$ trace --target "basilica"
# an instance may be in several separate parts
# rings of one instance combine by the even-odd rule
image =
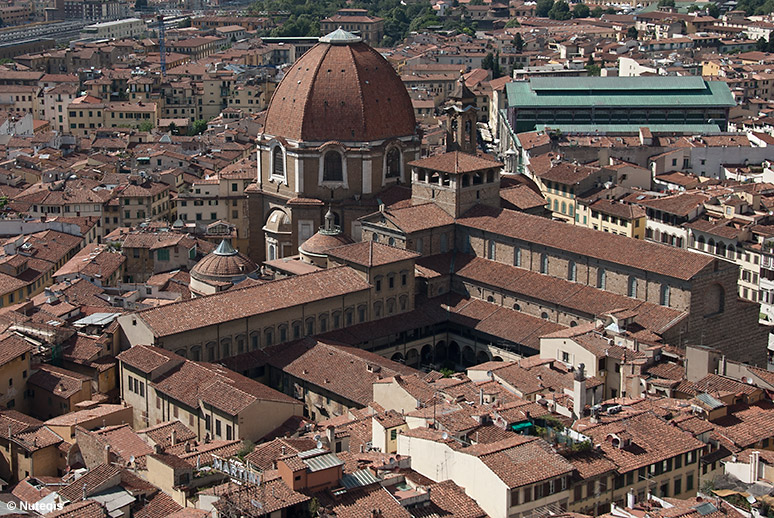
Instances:
[[[287,70],[270,103],[263,132],[259,137],[257,160],[257,183],[248,190],[250,220],[250,257],[258,263],[295,255],[299,247],[323,225],[323,216],[330,209],[336,225],[355,240],[360,238],[359,218],[377,210],[380,201],[404,199],[410,197],[408,163],[420,157],[420,141],[411,100],[400,78],[391,65],[375,50],[351,33],[338,29],[324,37]]]

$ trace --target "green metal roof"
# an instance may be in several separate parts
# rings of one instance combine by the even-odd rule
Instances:
[[[718,81],[708,81],[695,77],[602,78],[575,77],[571,78],[535,78],[529,81],[518,81],[505,84],[509,108],[527,109],[603,107],[642,108],[707,107],[723,108],[735,106],[735,101],[726,83]]]
[[[664,77],[577,77],[569,78],[543,77],[531,78],[530,83],[531,89],[535,91],[566,91],[570,90],[599,91],[619,91],[666,90],[704,90],[706,86],[702,77],[694,76],[682,77],[672,76]]]
[[[637,134],[640,128],[645,127],[649,129],[652,133],[672,133],[695,134],[704,134],[719,133],[723,130],[716,124],[651,124],[647,123],[637,124],[588,124],[568,123],[566,124],[537,124],[534,130],[541,131],[545,131],[546,129],[557,130],[563,133],[612,134]]]

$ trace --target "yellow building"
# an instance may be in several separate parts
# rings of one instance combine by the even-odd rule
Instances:
[[[623,235],[637,239],[645,239],[646,211],[641,207],[606,199],[600,199],[588,204],[581,201],[578,205],[578,215],[576,224],[597,230]]]
[[[4,351],[0,359],[0,379],[7,380],[8,387],[4,389],[0,395],[0,405],[6,408],[27,412],[28,400],[26,389],[26,381],[30,372],[30,352],[32,348],[31,344],[25,340],[15,335],[11,335],[0,341],[0,350]]]

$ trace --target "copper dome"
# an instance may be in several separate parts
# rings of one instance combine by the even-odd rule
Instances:
[[[191,277],[200,280],[219,280],[230,281],[231,278],[246,276],[255,272],[259,268],[256,264],[248,258],[234,250],[228,242],[223,240],[216,250],[202,258],[191,270]]]
[[[295,140],[325,142],[334,140],[365,142],[414,135],[416,123],[412,103],[404,84],[391,65],[379,53],[355,36],[340,29],[324,37],[291,66],[273,94],[267,113],[264,133]]]

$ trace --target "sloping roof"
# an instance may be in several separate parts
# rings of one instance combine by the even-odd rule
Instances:
[[[203,297],[173,303],[137,312],[136,317],[143,320],[158,338],[277,310],[327,298],[369,289],[370,285],[357,273],[349,267],[340,267],[305,274]]]
[[[690,279],[716,260],[711,257],[657,244],[559,222],[519,212],[477,205],[456,221],[459,225],[479,229],[532,243],[613,263],[631,267],[683,280]]]

